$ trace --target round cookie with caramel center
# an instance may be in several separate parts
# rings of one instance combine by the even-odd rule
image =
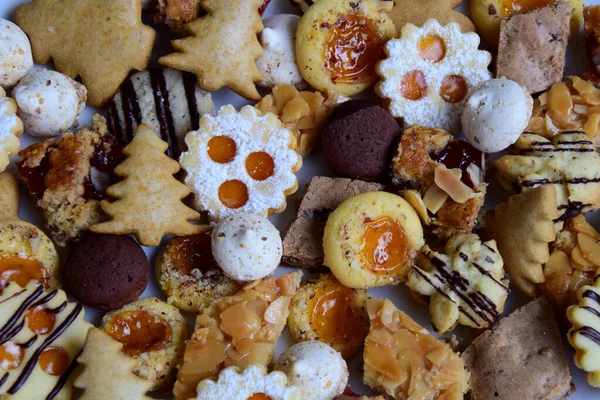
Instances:
[[[375,181],[383,178],[388,170],[395,149],[400,139],[401,129],[393,116],[386,110],[379,106],[363,100],[352,100],[342,104],[334,110],[323,132],[323,151],[330,167],[340,176],[368,181]]]
[[[126,236],[106,235],[90,235],[82,240],[76,247],[68,259],[63,271],[64,284],[81,303],[88,306],[105,310],[112,310],[120,307],[138,298],[145,289],[148,282],[148,265],[146,256],[141,246],[132,239]]]
[[[329,217],[325,227],[323,239],[324,261],[339,282],[350,288],[365,288],[397,284],[405,279],[421,248],[424,244],[423,231],[419,218],[414,209],[402,197],[386,192],[368,192],[351,197],[340,204]]]

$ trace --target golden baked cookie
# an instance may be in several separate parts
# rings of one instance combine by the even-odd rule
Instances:
[[[328,218],[323,237],[324,263],[343,286],[354,288],[364,288],[397,284],[405,279],[406,275],[413,265],[419,251],[424,244],[423,231],[419,218],[413,208],[402,197],[386,192],[368,192],[351,197],[340,204]]]
[[[196,235],[171,238],[159,252],[156,258],[156,275],[158,284],[167,298],[167,303],[171,304],[184,311],[191,312],[200,312],[218,299],[235,294],[241,289],[240,285],[226,276],[215,261],[212,254],[210,232]]]
[[[365,289],[353,289],[343,286],[330,274],[323,274],[318,278],[309,280],[298,289],[291,302],[288,320],[288,326],[293,339],[298,342],[312,340],[316,340],[326,343],[341,353],[344,358],[348,359],[358,352],[363,345],[365,337],[368,331],[368,317],[366,311],[366,302],[370,297]],[[347,329],[350,324],[353,329]]]
[[[471,18],[477,28],[477,33],[487,42],[494,45],[498,43],[501,21],[509,17],[514,14],[520,14],[525,13],[534,9],[550,5],[556,2],[552,0],[533,1],[523,0],[472,0],[470,3],[470,12]],[[571,36],[575,35],[579,30],[583,20],[583,10],[584,0],[565,0],[572,5],[572,11],[570,24]]]
[[[17,115],[17,104],[12,98],[6,97],[6,92],[0,86],[0,173],[5,170],[9,163],[9,158],[18,152],[20,143],[18,138],[23,132],[24,128],[22,120]]]
[[[453,9],[460,6],[462,0],[394,0],[394,7],[388,14],[389,18],[394,22],[397,32],[401,32],[402,28],[408,23],[420,26],[428,19],[435,19],[442,25],[446,25],[452,22],[458,23],[463,33],[471,32],[475,32],[475,26],[468,16]]]
[[[123,353],[136,359],[136,364],[133,370],[134,374],[151,382],[153,390],[169,385],[173,382],[177,366],[181,359],[185,342],[188,338],[188,329],[186,321],[176,308],[153,297],[140,299],[121,308],[105,315],[102,321],[101,329],[118,342],[123,343]]]
[[[13,219],[18,219],[19,201],[18,181],[15,175],[10,172],[6,171],[1,173],[0,174],[0,220]]]
[[[503,261],[494,240],[483,242],[476,234],[458,234],[451,237],[447,242],[443,253],[434,252],[428,245],[424,246],[417,265],[409,273],[407,285],[410,289],[424,296],[429,296],[429,308],[433,326],[438,333],[442,334],[455,328],[459,324],[481,329],[488,328],[498,320],[504,309],[504,304],[509,294],[508,279],[504,279]]]
[[[364,382],[373,389],[396,400],[409,399],[462,399],[469,387],[469,376],[460,357],[446,344],[432,335],[403,312],[397,309],[390,300],[372,299],[367,302],[367,307],[371,324],[369,333],[365,341],[364,360]]]
[[[324,93],[335,92],[348,96],[362,92],[376,82],[375,64],[384,57],[383,46],[386,41],[396,36],[396,28],[385,12],[392,10],[393,2],[386,0],[365,0],[356,2],[347,0],[320,0],[304,12],[297,29],[296,42],[296,54],[298,67],[303,78],[314,88]]]

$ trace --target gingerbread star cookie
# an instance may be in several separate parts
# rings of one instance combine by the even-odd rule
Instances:
[[[156,34],[153,29],[143,24],[141,20],[141,1],[121,0],[33,0],[32,2],[18,6],[13,15],[14,20],[30,38],[35,62],[39,64],[46,64],[53,60],[57,70],[75,79],[80,77],[88,92],[88,103],[93,106],[102,107],[112,98],[131,69],[142,70],[146,69]]]
[[[184,26],[185,31],[191,36],[171,42],[177,52],[160,58],[159,62],[164,65],[196,74],[200,86],[205,90],[214,91],[226,86],[247,99],[257,101],[261,99],[254,83],[263,81],[263,77],[256,65],[256,60],[264,53],[256,35],[264,29],[258,10],[263,4],[263,0],[201,0],[200,4],[208,14]]]

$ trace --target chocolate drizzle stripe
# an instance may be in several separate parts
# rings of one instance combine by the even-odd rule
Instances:
[[[490,247],[487,243],[483,243],[484,248],[485,247],[493,253],[496,253],[497,252],[494,248]]]
[[[131,78],[127,78],[123,84],[120,91],[126,129],[127,142],[129,142],[133,139],[135,128],[136,130],[137,125],[141,123],[142,118],[138,100]]]
[[[33,302],[42,294],[44,289],[42,285],[38,285],[31,295],[24,300],[18,308],[13,315],[9,318],[7,322],[0,330],[0,345],[6,342],[5,338],[6,334],[10,331],[19,320]]]
[[[69,378],[72,373],[78,365],[77,359],[81,353],[81,350],[71,363],[63,375],[61,375],[53,389],[50,392],[46,398],[46,400],[51,400],[55,398],[60,392]]]
[[[591,307],[585,306],[580,307],[580,308],[589,312],[593,314],[598,318],[600,318],[600,312],[597,310]]]
[[[508,293],[510,293],[510,289],[501,282],[499,281],[492,275],[491,274],[476,263],[471,264],[483,275],[487,276],[489,278]]]
[[[552,152],[575,152],[577,153],[594,152],[595,150],[596,149],[582,148],[530,148],[529,149],[525,149],[520,152],[524,154],[535,152],[551,153]]]
[[[189,111],[191,123],[191,130],[199,130],[199,123],[200,115],[199,115],[195,91],[196,87],[196,76],[188,72],[182,72],[182,78],[185,90]]]
[[[419,267],[414,267],[414,271],[420,275],[423,279],[433,287],[441,294],[453,303],[457,303],[452,299],[448,296],[448,295],[435,285]],[[442,281],[442,280],[439,276],[435,275],[438,280]]]
[[[2,386],[7,380],[9,376],[9,372],[6,372],[2,377],[0,380],[0,387],[2,387]]]
[[[591,299],[593,301],[599,304],[600,306],[600,294],[599,294],[592,290],[589,289],[585,291],[584,292],[582,296],[582,297]]]
[[[549,179],[545,178],[542,179],[525,180],[521,182],[521,186],[526,187],[532,187],[537,185],[554,184],[581,184],[596,183],[600,182],[600,178],[574,178],[569,180],[565,180],[561,179],[554,181]]]
[[[33,303],[33,307],[34,307],[45,304],[46,303],[55,297],[58,292],[56,288],[49,293],[34,304]]]
[[[77,304],[72,312],[67,317],[62,324],[58,326],[34,352],[24,367],[19,376],[12,386],[8,389],[7,393],[14,394],[21,388],[32,372],[42,352],[60,336],[73,322],[81,312],[83,308],[81,304]]]
[[[579,334],[591,340],[597,344],[600,345],[600,332],[591,327],[585,326],[573,332],[573,334]]]
[[[7,342],[19,333],[24,326],[25,322],[24,318],[17,326],[12,329],[0,340],[0,344],[6,343]]]
[[[159,124],[161,139],[168,143],[169,147],[166,154],[172,157],[177,154],[177,138],[175,132],[173,118],[170,108],[165,78],[162,69],[151,69],[150,74],[151,84],[155,100],[155,110]]]
[[[37,341],[38,337],[37,335],[34,335],[27,341],[21,344],[19,344],[19,347],[24,348],[26,349],[30,347]]]
[[[47,309],[46,311],[49,313],[57,314],[61,312],[66,308],[67,304],[67,302],[65,301],[57,307],[55,308]]]
[[[1,301],[0,302],[1,305],[3,303],[26,292],[27,290],[25,289],[23,290],[15,293],[9,297]]]

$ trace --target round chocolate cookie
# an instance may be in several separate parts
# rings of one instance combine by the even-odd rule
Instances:
[[[323,132],[323,151],[329,165],[336,174],[344,177],[369,181],[376,181],[383,178],[389,167],[396,146],[401,136],[401,128],[393,116],[386,110],[379,106],[363,100],[353,100],[341,104],[332,114]]]
[[[64,269],[64,283],[78,301],[88,306],[105,310],[110,310],[118,308],[137,299],[145,289],[148,282],[148,264],[146,256],[140,245],[132,239],[126,236],[102,235],[91,235],[81,240],[68,259]]]

